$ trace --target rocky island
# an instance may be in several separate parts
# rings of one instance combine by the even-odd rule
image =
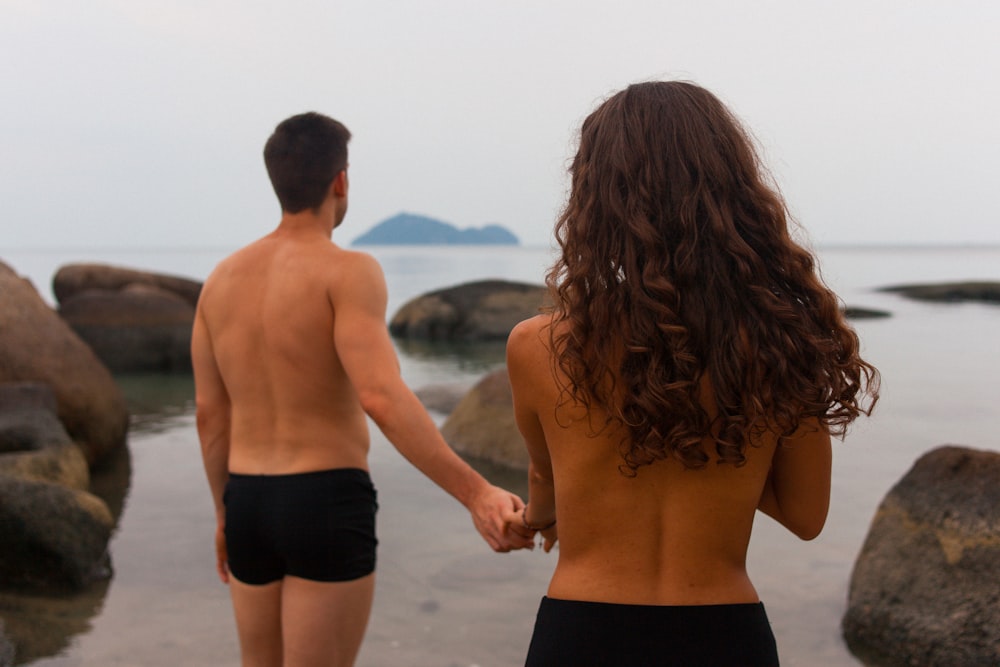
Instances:
[[[518,245],[519,241],[515,235],[500,225],[490,224],[480,228],[459,229],[453,225],[429,217],[406,213],[399,213],[377,225],[354,240],[351,245]]]

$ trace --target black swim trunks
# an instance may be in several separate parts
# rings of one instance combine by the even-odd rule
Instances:
[[[774,667],[779,664],[774,637],[762,603],[695,606],[657,606],[614,604],[561,600],[544,597],[539,609],[525,667],[659,667],[668,666],[699,667]]]
[[[367,471],[359,469],[336,469],[285,475],[247,475],[230,473],[224,496],[226,520],[225,531],[229,570],[234,577],[244,583],[258,585],[274,582],[288,575],[316,581],[331,582],[357,579],[374,572],[377,541],[375,534],[376,492]]]

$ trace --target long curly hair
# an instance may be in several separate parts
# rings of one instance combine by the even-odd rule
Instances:
[[[672,81],[635,84],[608,99],[583,122],[578,151],[571,165],[572,189],[555,229],[561,254],[545,277],[553,296],[553,325],[550,330],[555,367],[563,373],[561,402],[603,407],[609,418],[598,430],[624,426],[622,473],[634,475],[639,467],[673,456],[689,468],[702,468],[712,459],[704,444],[713,442],[717,461],[741,466],[746,460],[746,451],[766,430],[787,438],[807,419],[815,418],[836,436],[861,414],[870,414],[878,397],[879,372],[859,356],[859,338],[845,322],[838,299],[819,279],[813,256],[790,237],[786,207],[742,125],[713,94],[691,83]]]

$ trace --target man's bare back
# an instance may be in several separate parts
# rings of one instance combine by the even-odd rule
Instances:
[[[347,467],[366,469],[369,440],[367,422],[356,392],[346,372],[334,342],[336,321],[359,316],[355,303],[339,301],[379,302],[384,299],[384,287],[372,279],[369,258],[339,248],[327,239],[315,238],[316,232],[291,228],[278,230],[224,260],[205,284],[201,308],[204,324],[211,333],[216,360],[233,404],[229,459],[230,472],[257,474],[279,474]]]

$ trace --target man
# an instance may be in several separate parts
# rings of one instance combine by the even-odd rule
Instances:
[[[352,665],[360,647],[371,608],[374,587],[376,498],[367,469],[369,442],[366,413],[409,461],[468,508],[477,529],[496,552],[530,546],[530,540],[505,529],[503,515],[521,509],[521,499],[488,483],[449,448],[416,397],[403,383],[385,323],[386,288],[380,267],[371,256],[341,249],[331,241],[332,231],[343,221],[348,205],[347,144],[351,134],[339,122],[312,112],[282,121],[264,147],[265,163],[283,212],[276,230],[223,260],[207,280],[201,294],[192,337],[199,438],[217,516],[216,548],[219,576],[230,585],[244,666]]]

